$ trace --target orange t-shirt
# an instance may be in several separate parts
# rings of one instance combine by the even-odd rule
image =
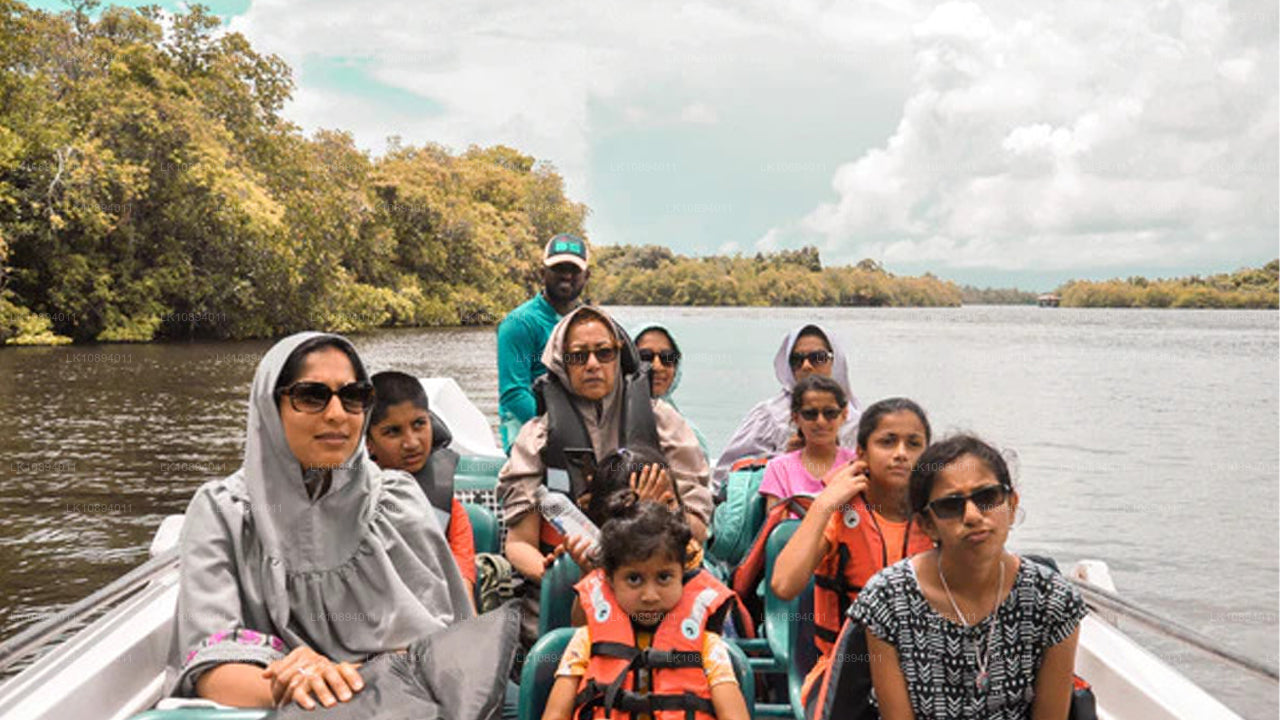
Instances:
[[[891,565],[903,559],[902,553],[905,543],[906,533],[909,525],[908,521],[895,522],[887,519],[873,509],[872,514],[881,531],[884,539],[887,556],[888,564]]]
[[[447,536],[448,543],[463,576],[467,581],[474,585],[476,581],[475,546],[472,526],[466,511],[459,499],[453,498],[451,508],[451,516]]]

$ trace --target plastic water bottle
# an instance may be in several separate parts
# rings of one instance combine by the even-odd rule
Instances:
[[[546,486],[540,486],[534,491],[540,514],[564,536],[579,535],[588,538],[591,542],[590,554],[594,554],[598,548],[600,531],[594,523],[564,494],[549,491]]]

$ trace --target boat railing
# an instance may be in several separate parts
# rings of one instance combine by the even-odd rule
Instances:
[[[1236,667],[1275,682],[1280,681],[1280,673],[1275,665],[1265,663],[1233,650],[1206,636],[1173,620],[1169,619],[1102,587],[1076,577],[1069,577],[1071,581],[1076,585],[1087,605],[1092,608],[1126,618],[1168,637],[1178,640]]]
[[[0,677],[6,677],[18,663],[40,651],[47,645],[64,637],[74,628],[83,625],[103,611],[144,588],[154,580],[176,568],[178,560],[178,548],[169,548],[123,576],[40,622],[22,631],[0,644]]]

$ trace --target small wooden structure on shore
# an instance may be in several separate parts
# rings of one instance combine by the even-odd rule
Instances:
[[[1047,294],[1042,294],[1037,297],[1037,302],[1040,307],[1059,307],[1060,303],[1060,298],[1058,295],[1051,293],[1045,293]]]

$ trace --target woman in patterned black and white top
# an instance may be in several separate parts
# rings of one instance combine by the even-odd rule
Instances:
[[[910,480],[910,502],[924,529],[939,547],[884,569],[867,584],[849,614],[866,627],[875,699],[884,720],[942,718],[1064,720],[1069,713],[1079,624],[1086,611],[1078,592],[1057,572],[1007,552],[1004,547],[1018,503],[1007,465],[999,452],[978,438],[962,435],[934,444],[920,457]]]

